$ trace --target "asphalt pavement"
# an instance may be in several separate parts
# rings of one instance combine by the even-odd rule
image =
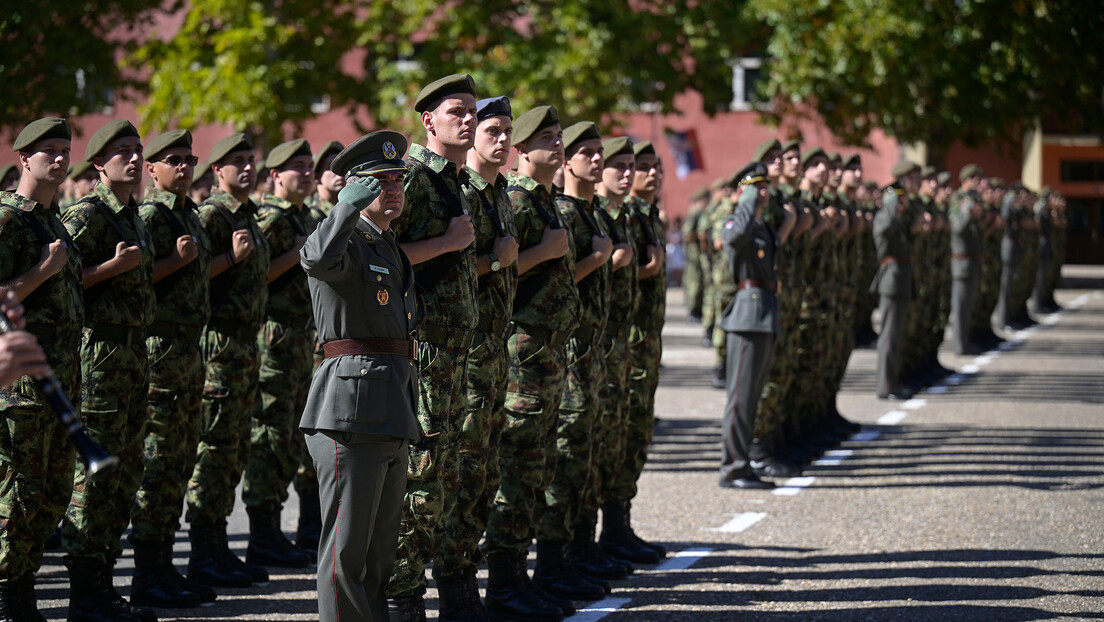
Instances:
[[[667,544],[671,554],[657,567],[641,567],[604,601],[588,604],[570,620],[577,622],[612,621],[955,621],[1100,620],[1104,612],[1104,267],[1067,266],[1057,298],[1066,310],[1039,318],[1039,326],[1011,334],[1002,349],[963,358],[943,349],[940,362],[960,372],[909,402],[885,402],[874,398],[874,350],[854,351],[838,402],[841,413],[865,426],[860,433],[773,492],[727,490],[716,486],[723,391],[710,388],[711,351],[701,347],[701,326],[686,322],[681,289],[671,290],[657,411],[660,420],[632,515],[640,536]],[[313,573],[271,569],[272,581],[261,587],[221,590],[217,603],[193,610],[158,610],[161,620],[317,620]],[[48,552],[37,582],[41,606],[51,620],[65,620],[69,583],[58,551]],[[244,556],[249,522],[240,501],[230,523],[231,545]],[[133,561],[129,547],[116,570],[115,584],[127,595]],[[295,531],[297,505],[294,493],[282,517],[285,532]],[[187,536],[179,533],[175,563],[183,570],[188,556]],[[437,606],[432,589],[428,605]]]

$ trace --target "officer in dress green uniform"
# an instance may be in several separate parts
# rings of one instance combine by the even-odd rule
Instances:
[[[301,251],[301,264],[308,277],[315,323],[326,356],[314,377],[300,424],[317,474],[322,512],[322,527],[318,553],[317,590],[320,622],[379,621],[389,618],[385,588],[393,567],[406,486],[408,443],[419,439],[418,422],[415,415],[417,389],[415,276],[410,264],[397,244],[389,224],[403,212],[406,138],[396,132],[386,130],[370,133],[351,144],[334,159],[330,169],[347,180],[329,217],[311,234]]]
[[[134,619],[137,615],[117,593],[111,583],[112,569],[122,551],[120,539],[130,521],[130,511],[142,478],[142,454],[147,412],[149,375],[146,333],[154,318],[155,298],[153,287],[154,251],[152,239],[141,218],[133,196],[142,180],[143,150],[137,130],[126,120],[113,120],[101,128],[90,139],[85,156],[99,172],[100,180],[92,193],[67,209],[62,218],[82,256],[86,328],[81,348],[82,380],[82,417],[93,438],[121,461],[113,477],[90,480],[83,463],[77,460],[73,493],[62,531],[71,586],[69,620]]]
[[[80,408],[80,346],[84,312],[81,257],[59,218],[59,208],[54,198],[69,169],[71,130],[64,118],[43,118],[26,125],[12,144],[23,172],[14,192],[0,192],[0,299],[10,312],[23,301],[25,332],[6,337],[9,348],[33,335],[46,360],[75,407]],[[0,603],[14,620],[40,620],[35,597],[35,574],[40,566],[45,545],[65,511],[72,490],[74,455],[62,426],[31,378],[22,374],[0,385],[0,415],[3,419],[0,459],[3,476],[0,480]],[[41,363],[25,371],[41,371]]]
[[[880,399],[899,400],[911,398],[911,393],[902,387],[900,378],[901,362],[901,348],[908,308],[914,292],[911,263],[911,249],[908,223],[905,216],[908,208],[908,199],[904,188],[893,184],[887,189],[882,201],[883,205],[875,218],[873,231],[879,262],[879,268],[870,289],[879,294],[881,322],[877,350],[876,392]]]

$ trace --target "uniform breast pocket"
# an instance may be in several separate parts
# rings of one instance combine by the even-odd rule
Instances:
[[[386,313],[391,311],[391,305],[401,305],[400,293],[393,269],[376,263],[371,263],[364,266],[363,275],[365,283],[366,295],[375,298],[377,312]]]
[[[377,424],[386,421],[389,405],[389,396],[391,388],[391,368],[359,357],[344,357],[338,362],[335,375],[337,380],[334,386],[331,405],[335,419],[339,421],[366,424]]]

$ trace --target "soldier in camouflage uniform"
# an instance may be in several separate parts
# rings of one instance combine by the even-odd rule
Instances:
[[[702,318],[704,298],[702,263],[703,259],[697,233],[699,220],[703,217],[706,205],[705,198],[705,192],[701,191],[691,198],[689,210],[683,224],[682,231],[682,243],[686,258],[686,265],[683,275],[683,283],[689,320],[693,322],[700,322]]]
[[[634,563],[656,563],[666,555],[666,549],[661,545],[647,542],[636,535],[631,524],[631,500],[637,495],[637,482],[643,471],[654,430],[655,400],[662,349],[661,335],[666,309],[666,277],[664,251],[665,227],[660,219],[657,197],[662,171],[653,145],[648,140],[634,144],[635,170],[630,199],[626,200],[639,269],[638,276],[640,301],[630,337],[630,406],[625,440],[626,460],[620,475],[613,484],[602,507],[603,523],[600,545],[608,555]]]
[[[341,142],[335,141],[329,141],[313,155],[314,166],[313,170],[316,186],[316,193],[307,199],[307,204],[315,220],[319,222],[328,215],[337,201],[339,192],[345,185],[345,179],[330,170],[330,165],[334,159],[344,148]]]
[[[299,252],[316,223],[303,202],[314,189],[314,162],[307,140],[297,139],[276,146],[270,151],[265,164],[271,178],[273,193],[262,195],[256,215],[257,224],[267,240],[270,255],[265,318],[257,337],[259,355],[259,395],[253,410],[250,447],[244,472],[242,498],[250,519],[250,536],[246,560],[249,564],[285,567],[306,567],[310,562],[310,548],[297,549],[285,536],[280,526],[280,516],[289,485],[299,469],[304,443],[296,425],[302,413],[313,372],[314,326],[306,275],[299,263]]]
[[[146,167],[154,182],[138,211],[150,233],[155,252],[153,279],[157,310],[146,341],[150,371],[148,402],[149,421],[144,442],[144,476],[131,513],[132,530],[129,537],[135,552],[135,569],[131,600],[137,604],[162,607],[191,607],[214,600],[214,592],[207,586],[196,586],[179,574],[172,563],[172,551],[188,481],[193,469],[201,425],[200,404],[203,385],[203,363],[198,338],[210,314],[209,291],[210,244],[199,223],[195,205],[187,196],[196,160],[192,152],[192,136],[187,130],[174,130],[153,138],[146,148]]]
[[[193,175],[193,182],[188,194],[189,198],[198,205],[204,201],[210,196],[214,183],[214,175],[209,161],[196,166]]]
[[[466,155],[474,142],[476,123],[476,90],[470,75],[458,74],[439,79],[423,88],[414,104],[427,133],[427,146],[412,144],[406,162],[411,174],[406,183],[406,210],[392,225],[397,241],[410,260],[426,306],[425,323],[418,332],[420,381],[418,412],[422,438],[411,446],[406,498],[395,567],[387,589],[393,616],[406,621],[424,616],[425,569],[436,556],[448,517],[455,510],[459,483],[459,454],[462,425],[466,407],[466,360],[478,326],[477,279],[474,226],[480,221],[479,213],[472,210],[462,191]],[[435,577],[461,577],[462,568],[434,565]]]
[[[570,228],[564,227],[552,199],[553,177],[564,161],[562,133],[555,108],[540,105],[515,119],[513,136],[518,155],[518,171],[508,177],[508,193],[514,212],[519,247],[518,266],[519,279],[512,313],[517,328],[508,341],[509,372],[505,405],[506,419],[499,450],[501,479],[488,522],[485,546],[489,569],[487,608],[497,616],[555,622],[571,604],[556,602],[529,580],[526,567],[527,549],[535,534],[537,497],[543,495],[552,477],[557,412],[563,393],[566,363],[564,345],[579,321],[579,292],[575,277]]]
[[[84,316],[81,257],[60,219],[54,197],[68,170],[71,132],[66,120],[48,117],[28,124],[12,143],[24,171],[15,192],[0,192],[0,295],[7,291],[25,304],[25,330],[36,338],[63,389],[79,412],[81,379],[79,353]],[[13,619],[38,620],[33,579],[41,563],[44,545],[63,515],[72,490],[74,454],[59,421],[32,380],[24,375],[9,387],[0,385],[0,415],[4,420],[0,465],[4,469],[0,487],[0,603]]]
[[[594,123],[583,121],[564,129],[565,171],[564,190],[554,198],[560,221],[571,231],[574,271],[580,296],[579,323],[565,344],[566,378],[558,413],[554,465],[555,472],[543,498],[538,498],[537,563],[533,581],[551,594],[571,600],[597,600],[605,596],[604,578],[619,578],[625,576],[622,566],[595,558],[573,565],[565,561],[565,546],[574,538],[576,526],[582,531],[579,544],[594,543],[594,524],[576,524],[584,499],[591,491],[594,468],[595,430],[600,429],[599,392],[606,375],[605,360],[598,350],[609,312],[612,239],[596,212],[595,187],[601,180],[603,168],[601,137]]]
[[[951,313],[952,347],[957,355],[979,354],[982,350],[973,340],[973,332],[971,328],[972,314],[982,268],[982,199],[977,190],[983,177],[980,171],[975,171],[968,166],[963,168],[960,178],[961,188],[951,198],[950,218],[951,230],[950,250],[952,273]]]
[[[59,201],[59,205],[63,210],[73,204],[81,198],[91,193],[96,183],[99,181],[98,172],[89,162],[81,160],[71,165],[69,173],[69,179],[70,191],[67,197]]]
[[[717,179],[710,187],[707,202],[698,221],[695,232],[698,242],[702,249],[703,257],[702,331],[703,335],[701,345],[705,348],[712,348],[715,328],[716,312],[714,305],[715,288],[713,284],[714,258],[717,253],[714,248],[712,239],[713,221],[713,215],[719,208],[719,204],[729,190],[723,179]]]
[[[1035,320],[1031,318],[1028,312],[1027,303],[1034,289],[1038,265],[1038,224],[1034,217],[1033,205],[1035,199],[1032,193],[1018,181],[1013,186],[1012,192],[1015,196],[1016,216],[1020,222],[1021,233],[1017,241],[1020,259],[1013,281],[1012,294],[1009,300],[1009,313],[1016,325],[1024,327],[1036,324]]]
[[[219,186],[198,209],[199,219],[211,245],[210,289],[211,315],[200,341],[206,369],[201,406],[203,424],[195,464],[188,487],[186,518],[190,524],[191,555],[187,576],[194,582],[219,587],[245,587],[268,580],[264,568],[243,562],[227,547],[226,522],[233,509],[236,488],[249,456],[251,418],[258,392],[259,357],[256,336],[264,318],[270,257],[268,242],[255,221],[257,207],[249,197],[255,171],[253,144],[243,133],[224,137],[213,146],[210,158]]]
[[[517,245],[512,210],[506,192],[506,179],[499,171],[509,158],[512,127],[512,111],[507,97],[495,97],[477,101],[477,127],[474,147],[468,151],[463,192],[470,208],[479,214],[475,248],[478,283],[479,325],[467,358],[466,412],[460,429],[459,474],[456,508],[447,518],[435,566],[460,569],[455,574],[435,577],[441,601],[441,619],[479,619],[486,614],[479,597],[476,571],[483,558],[478,543],[484,532],[499,481],[498,452],[505,415],[507,372],[506,340],[512,331],[511,313],[517,278]]]
[[[91,437],[120,459],[119,469],[109,478],[90,480],[83,463],[77,461],[73,494],[62,530],[71,585],[69,619],[74,620],[98,620],[113,616],[130,620],[136,615],[111,586],[112,569],[122,550],[120,539],[130,521],[130,508],[142,478],[142,446],[147,415],[148,361],[145,340],[148,328],[154,318],[155,300],[152,284],[154,257],[151,236],[138,215],[138,207],[132,195],[141,183],[143,156],[138,131],[127,120],[113,120],[92,135],[85,156],[101,174],[93,192],[66,210],[62,219],[82,256],[86,329],[81,348],[82,382],[82,415]]]
[[[1039,230],[1038,265],[1035,286],[1032,297],[1035,313],[1053,313],[1060,309],[1053,297],[1053,290],[1051,276],[1057,257],[1057,238],[1060,219],[1056,208],[1061,198],[1048,187],[1044,186],[1040,192],[1040,196],[1035,206],[1035,219]]]
[[[716,323],[735,294],[735,286],[729,272],[729,262],[723,259],[723,245],[721,234],[724,224],[731,215],[735,204],[735,192],[731,177],[727,177],[720,182],[719,197],[708,217],[708,224],[706,228],[710,246],[716,258],[712,265],[710,277],[711,289],[711,297],[709,303],[712,308],[711,318],[712,334],[709,341],[714,351],[714,375],[712,386],[717,389],[725,388],[727,351],[726,346],[727,333]]]

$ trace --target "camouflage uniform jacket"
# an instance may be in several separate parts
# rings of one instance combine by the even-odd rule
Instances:
[[[597,214],[597,198],[588,201],[575,197],[559,194],[555,199],[560,218],[566,228],[572,231],[573,248],[576,259],[589,255],[593,252],[593,241],[595,237],[610,237],[604,222]],[[608,260],[578,282],[580,298],[580,324],[592,328],[598,333],[604,328],[609,318],[612,264]]]
[[[270,257],[269,243],[255,221],[256,205],[250,200],[243,203],[221,189],[215,189],[210,197],[198,207],[199,220],[205,231],[210,242],[213,260],[230,251],[232,247],[232,235],[234,231],[244,229],[250,232],[254,247],[249,255],[210,281],[211,314],[210,323],[221,325],[224,330],[240,331],[244,332],[251,328],[256,329],[263,320],[268,298],[267,279]]]
[[[62,221],[72,236],[85,267],[94,266],[114,258],[117,244],[124,241],[141,249],[140,265],[84,291],[86,325],[107,324],[146,328],[152,323],[155,313],[155,296],[152,283],[154,259],[153,241],[143,221],[139,218],[138,207],[132,198],[124,205],[103,182],[98,182],[93,192],[65,210]]]
[[[517,236],[513,213],[506,191],[506,179],[500,174],[492,185],[475,171],[466,167],[466,177],[462,189],[469,205],[483,216],[477,221],[475,249],[476,256],[486,255],[493,250],[495,242],[500,235]],[[491,332],[493,327],[505,326],[511,319],[518,278],[516,261],[511,265],[478,277],[479,326],[482,331]]]
[[[513,207],[520,251],[536,246],[541,240],[546,228],[565,228],[568,233],[568,251],[563,257],[540,263],[520,276],[514,308],[514,321],[521,326],[543,328],[550,331],[571,333],[579,323],[580,304],[579,289],[574,277],[575,254],[570,229],[563,226],[551,197],[543,185],[530,177],[512,172],[507,179],[509,186],[515,186],[525,190],[509,190],[508,194]]]
[[[451,162],[421,145],[415,144],[410,147],[406,163],[410,170],[405,186],[406,199],[404,213],[390,224],[398,243],[402,244],[429,239],[444,235],[452,218],[462,213],[471,215],[473,227],[479,229],[480,216],[471,209],[462,191],[465,174]],[[463,250],[444,254],[414,266],[415,278],[426,305],[425,316],[427,323],[468,330],[476,328],[478,323],[477,278],[475,243],[471,243]],[[436,185],[432,176],[437,176]]]
[[[619,270],[611,271],[611,291],[608,324],[630,324],[639,307],[638,264],[635,259]],[[601,211],[598,215],[605,223],[614,245],[627,243],[633,246],[634,252],[637,252],[632,233],[627,210],[624,204],[616,205],[600,195],[596,200]]]
[[[256,215],[257,223],[269,243],[270,259],[288,253],[294,246],[296,237],[309,235],[318,224],[304,205],[297,206],[284,199],[272,194],[264,194]],[[313,323],[313,317],[307,276],[299,262],[295,262],[288,270],[268,284],[268,301],[265,315],[278,322],[289,322],[301,327]]]
[[[210,317],[209,283],[209,269],[211,257],[211,245],[199,221],[195,203],[188,197],[181,198],[170,192],[150,187],[139,209],[139,214],[150,233],[155,251],[155,260],[165,259],[173,253],[178,238],[184,235],[191,235],[198,251],[195,259],[154,284],[156,299],[156,321],[202,328]]]
[[[659,219],[657,206],[637,197],[630,196],[625,202],[629,212],[629,218],[637,245],[638,265],[642,266],[648,263],[647,246],[658,245],[663,246],[665,242],[665,232]],[[639,281],[640,295],[640,302],[638,310],[638,318],[661,316],[665,308],[666,282],[665,259],[657,274]]]

